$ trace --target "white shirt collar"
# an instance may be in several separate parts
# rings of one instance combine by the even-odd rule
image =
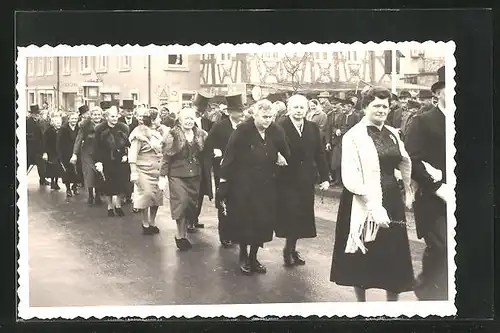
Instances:
[[[302,136],[303,129],[305,121],[303,118],[299,123],[290,116],[289,117],[292,123],[296,129],[299,134],[300,135]]]
[[[238,125],[239,124],[235,123],[229,116],[229,120],[231,124],[233,129],[236,129]]]

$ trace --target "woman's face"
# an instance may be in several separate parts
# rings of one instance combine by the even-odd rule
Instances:
[[[178,116],[179,122],[182,128],[186,130],[190,130],[194,127],[195,123],[195,119],[196,115],[194,110],[190,109],[189,110],[185,109],[184,109],[180,111]]]
[[[267,129],[271,124],[276,114],[272,107],[271,107],[263,109],[259,110],[258,110],[254,113],[253,117],[254,117],[256,127],[260,129]]]
[[[136,115],[136,119],[137,119],[139,124],[142,125],[144,124],[143,120],[144,114],[144,112],[138,112]]]
[[[95,123],[99,123],[102,119],[102,112],[100,110],[96,110],[92,112],[91,117],[93,122]]]
[[[315,111],[317,108],[316,104],[314,102],[310,101],[309,102],[309,108],[311,111]]]
[[[118,112],[116,108],[112,108],[107,111],[107,115],[106,119],[108,123],[112,125],[116,125],[118,121]]]
[[[75,126],[77,123],[79,119],[79,118],[78,114],[74,113],[71,113],[69,117],[68,122],[71,126]]]
[[[373,101],[365,107],[364,112],[367,118],[371,122],[376,125],[383,125],[386,120],[389,110],[389,99],[381,99],[376,96]]]

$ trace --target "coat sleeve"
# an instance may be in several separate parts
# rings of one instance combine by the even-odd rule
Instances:
[[[291,154],[290,149],[285,131],[284,130],[281,126],[276,124],[275,126],[276,132],[275,130],[276,136],[275,140],[276,142],[276,146],[278,150],[279,153],[288,160],[290,158]]]
[[[73,146],[73,154],[78,156],[79,155],[80,155],[82,145],[84,134],[84,127],[80,127],[78,131],[77,136],[75,140],[75,142]]]
[[[238,128],[231,135],[227,145],[225,153],[221,162],[220,174],[220,178],[230,182],[233,177],[234,173],[239,170],[235,170],[236,163],[238,158],[240,136],[243,136],[243,131]]]
[[[346,189],[356,195],[365,196],[369,193],[362,177],[363,172],[358,153],[358,148],[352,136],[348,135],[345,135],[342,140],[341,172],[342,181]]]
[[[327,119],[327,115],[324,113],[319,114],[321,115],[318,121],[318,125],[320,133],[321,143],[323,146],[326,142],[327,124],[328,123]]]
[[[162,149],[163,155],[160,170],[160,175],[163,176],[168,176],[168,167],[169,161],[171,154],[168,152],[172,149],[174,139],[172,133],[171,135],[171,130],[169,130],[165,133],[164,138],[164,140]]]
[[[102,130],[101,131],[101,126],[97,126],[95,131],[94,150],[93,148],[94,153],[93,155],[94,161],[95,163],[99,162],[102,163],[104,158],[104,154],[105,148],[106,150],[105,144],[102,140],[101,134]]]
[[[321,139],[319,130],[317,126],[313,126],[314,132],[315,151],[314,156],[316,164],[320,177],[321,182],[329,181],[329,173],[325,155],[325,149],[321,143]]]
[[[416,116],[411,123],[405,136],[405,146],[413,165],[411,176],[418,184],[420,188],[425,191],[434,192],[441,186],[442,182],[434,182],[430,175],[427,172],[422,162],[425,161],[425,155],[426,151],[425,142],[426,125],[422,116]]]
[[[140,146],[141,144],[137,138],[135,138],[131,140],[130,146],[128,150],[128,162],[131,164],[135,164],[137,160],[138,152],[139,154]]]
[[[59,161],[63,163],[68,162],[63,160],[63,154],[64,156],[63,149],[65,148],[63,148],[65,140],[66,128],[62,127],[57,134],[56,139],[56,150],[58,158]]]

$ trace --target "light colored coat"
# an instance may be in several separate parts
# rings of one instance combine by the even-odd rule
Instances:
[[[369,211],[367,204],[382,206],[382,191],[381,184],[380,167],[377,150],[372,140],[367,132],[368,121],[365,116],[361,121],[350,129],[344,136],[342,142],[342,160],[341,164],[342,178],[343,183],[347,190],[354,194],[351,211],[350,230],[345,251],[347,253],[353,253],[360,249],[364,254],[366,250],[363,242],[374,241],[378,227],[376,225],[371,237],[362,239],[362,231],[365,224],[369,218]],[[402,141],[400,139],[396,129],[388,126],[384,126],[393,133],[398,143],[402,159],[399,168],[407,197],[412,198],[410,183],[411,183],[411,161]]]

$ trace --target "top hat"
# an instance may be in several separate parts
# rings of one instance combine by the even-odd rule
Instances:
[[[203,93],[199,92],[196,95],[194,102],[193,100],[193,105],[197,108],[199,112],[204,112],[206,109],[208,105],[210,98],[210,97],[204,95]]]
[[[242,94],[238,94],[236,95],[226,96],[226,100],[227,108],[228,112],[234,111],[239,112],[237,111],[241,111],[244,109],[243,100]]]
[[[343,105],[350,105],[354,106],[355,104],[353,100],[349,98],[350,99],[343,99],[345,100],[339,99],[339,102]]]
[[[33,104],[35,105],[30,105],[30,110],[29,112],[33,114],[36,114],[40,113],[40,109],[38,105],[39,104]]]
[[[423,99],[429,99],[433,97],[433,95],[431,91],[429,90],[420,90],[418,96],[418,98]]]
[[[83,114],[89,111],[89,107],[87,105],[83,105],[79,107],[78,110],[80,114]]]
[[[409,91],[404,90],[399,93],[399,98],[411,98],[411,95]]]
[[[323,91],[325,92],[322,92],[316,97],[321,98],[330,98],[331,96],[328,91]]]
[[[106,110],[110,108],[112,105],[111,101],[101,101],[100,104],[100,106],[102,110]]]
[[[438,81],[434,83],[431,87],[431,91],[435,94],[437,90],[441,89],[445,87],[445,66],[441,66],[437,71],[438,79]]]
[[[134,109],[135,105],[134,104],[134,100],[123,100],[121,105],[120,108],[125,109]],[[113,105],[113,103],[110,104]]]

